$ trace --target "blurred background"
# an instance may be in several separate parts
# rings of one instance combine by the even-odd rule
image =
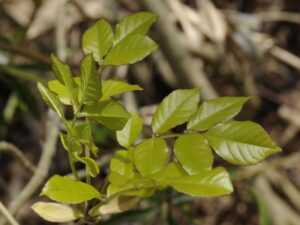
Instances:
[[[118,98],[131,110],[136,110],[145,118],[144,134],[149,133],[149,123],[155,107],[171,91],[178,88],[202,87],[202,100],[211,99],[220,96],[251,96],[251,100],[244,109],[238,119],[256,121],[266,129],[276,143],[283,148],[283,152],[256,166],[248,167],[238,167],[232,166],[217,158],[215,164],[224,166],[229,169],[235,189],[233,194],[225,197],[208,199],[187,197],[169,190],[161,192],[150,198],[142,201],[137,209],[107,219],[103,224],[133,224],[228,225],[300,225],[300,134],[300,0],[104,0],[0,0],[0,199],[15,215],[21,224],[48,224],[32,212],[30,206],[37,201],[45,176],[33,175],[37,166],[41,166],[41,160],[47,153],[48,161],[43,167],[48,177],[55,173],[66,174],[70,172],[66,154],[57,138],[56,120],[51,113],[47,113],[47,109],[36,89],[36,81],[45,82],[53,77],[49,55],[53,53],[71,65],[74,74],[79,74],[78,66],[83,54],[81,48],[81,37],[84,31],[100,18],[104,18],[114,24],[123,16],[138,11],[152,11],[160,17],[151,31],[150,36],[159,43],[161,48],[141,62],[133,65],[105,69],[102,79],[112,78],[125,80],[143,87],[145,91],[125,94]],[[113,132],[102,127],[94,126],[93,135],[104,156],[98,163],[103,167],[99,182],[104,177],[109,156],[118,148]],[[28,182],[34,177],[38,183]],[[28,158],[21,163],[18,158]]]

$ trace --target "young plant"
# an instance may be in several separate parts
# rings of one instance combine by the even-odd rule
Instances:
[[[58,114],[65,127],[66,132],[60,132],[61,141],[68,154],[70,166],[75,179],[65,176],[55,175],[49,179],[43,188],[41,193],[56,202],[37,202],[32,206],[33,210],[46,220],[54,222],[66,222],[76,220],[95,223],[101,220],[105,215],[117,213],[130,209],[138,203],[140,199],[150,196],[158,189],[172,188],[187,195],[202,197],[210,197],[226,195],[230,194],[233,190],[229,175],[225,168],[221,167],[213,168],[213,151],[223,159],[235,165],[252,165],[281,150],[274,144],[262,127],[252,122],[233,121],[232,118],[237,115],[248,99],[247,97],[224,97],[203,102],[199,107],[200,95],[200,88],[176,90],[167,96],[159,105],[154,114],[151,125],[153,132],[152,138],[144,140],[136,145],[136,141],[140,136],[144,120],[138,114],[126,111],[122,104],[112,99],[113,96],[124,92],[142,90],[141,87],[116,80],[101,81],[99,75],[105,66],[115,66],[134,63],[144,58],[157,48],[157,44],[146,35],[156,16],[147,12],[141,12],[123,18],[117,25],[114,32],[109,24],[104,20],[99,21],[84,33],[82,40],[82,45],[85,55],[80,65],[80,77],[74,77],[69,66],[52,55],[53,71],[57,79],[49,82],[47,87],[38,82],[38,88],[46,104]],[[117,142],[124,148],[115,152],[111,159],[109,167],[108,182],[104,182],[100,188],[92,186],[91,180],[99,174],[100,169],[96,161],[99,156],[99,150],[93,141],[90,125],[94,122],[116,131]],[[85,182],[81,181],[77,173],[76,163],[85,164],[86,174]],[[71,121],[66,119],[61,103],[72,106],[74,114]],[[182,133],[172,133],[170,129],[186,123],[186,130]],[[165,139],[174,139],[174,146],[168,146]]]

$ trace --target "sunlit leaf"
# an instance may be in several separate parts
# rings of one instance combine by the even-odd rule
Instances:
[[[74,204],[80,203],[95,198],[101,198],[101,194],[92,186],[88,184],[84,183],[80,181],[75,181],[68,177],[64,177],[57,175],[55,175],[49,179],[45,185],[42,190],[41,195],[45,195],[51,199],[54,200],[58,202]]]
[[[126,37],[130,35],[137,34],[147,34],[148,31],[150,27],[155,21],[158,17],[156,15],[149,12],[139,12],[137,13],[123,17],[121,21],[116,25],[115,35],[114,36],[114,44],[116,44],[122,40]]]
[[[149,139],[144,141],[134,148],[133,152],[134,162],[135,165],[137,169],[142,175],[146,176],[154,173],[162,169],[167,162],[169,155],[168,148],[165,141],[162,139],[156,138],[152,138],[154,139]]]
[[[104,55],[108,52],[112,45],[113,41],[113,32],[111,27],[107,21],[103,20],[99,20],[99,21],[87,30],[83,35],[82,40],[82,44],[83,50],[85,54],[89,54],[92,53],[94,57],[97,62],[101,62],[102,59]]]
[[[102,84],[102,89],[103,95],[101,99],[103,100],[107,99],[112,96],[120,94],[126,92],[132,91],[136,91],[143,90],[140,86],[136,85],[132,85],[127,83],[123,81],[117,80],[104,80]]]
[[[44,219],[51,222],[61,223],[70,222],[82,217],[83,217],[82,213],[80,211],[65,205],[57,203],[49,202],[38,202],[31,206],[32,210]]]
[[[148,37],[144,35],[138,34],[134,34],[136,35],[132,35],[128,36],[114,46],[112,48],[107,55],[104,62],[104,65],[118,65],[131,64],[141,60],[155,50],[158,46],[153,40]]]
[[[140,135],[140,133],[142,129],[143,122],[141,117],[139,115],[134,113],[130,113],[130,118],[125,125],[122,130],[116,132],[117,140],[121,146],[126,147],[124,148],[129,148]]]
[[[209,143],[214,149],[218,155],[227,161],[233,164],[242,165],[250,165],[255,164],[261,161],[267,157],[282,150],[279,147],[275,145],[261,126],[252,122],[248,122],[230,121],[232,122],[227,122],[211,129],[203,135],[207,138]]]
[[[120,151],[116,151],[111,160],[110,165],[110,170],[117,173],[121,175],[124,175],[129,178],[133,176],[133,163],[130,158],[129,156],[129,152],[126,150],[118,150]]]
[[[98,165],[97,164],[95,160],[89,157],[76,157],[76,159],[84,164],[85,164],[87,171],[90,176],[95,177],[99,174],[100,170]]]
[[[168,181],[173,188],[178,191],[192,196],[207,197],[220,196],[230,194],[233,190],[229,175],[224,168],[219,167],[208,172],[204,172],[196,175],[192,175],[174,178],[170,178]]]
[[[200,97],[200,91],[199,87],[194,89],[183,89],[174,91],[166,97],[164,99],[160,104],[155,112],[152,120],[152,124],[153,132],[157,134],[165,132],[176,126],[186,122],[197,109],[197,105],[199,101]]]
[[[202,104],[189,121],[187,125],[188,130],[196,130],[201,131],[206,130],[210,128],[218,123],[224,122],[232,118],[237,115],[240,111],[242,107],[249,98],[247,97],[223,97],[207,101]]]
[[[79,96],[79,102],[84,103],[86,103],[90,101],[94,101],[100,99],[102,96],[101,88],[101,83],[95,63],[92,55],[87,55],[82,61],[80,65],[80,74],[81,82]]]

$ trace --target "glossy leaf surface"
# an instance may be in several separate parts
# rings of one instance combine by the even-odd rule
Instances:
[[[58,202],[74,204],[80,203],[95,198],[100,198],[101,194],[92,186],[88,184],[84,183],[80,181],[75,181],[68,177],[64,177],[57,175],[55,175],[51,178],[50,178],[43,188],[41,195],[45,195],[51,199],[56,201]]]
[[[104,65],[118,65],[131,64],[141,60],[155,50],[158,46],[155,42],[148,37],[144,35],[138,34],[134,34],[136,35],[132,35],[128,36],[121,41],[112,48],[107,55],[104,62]]]
[[[134,148],[133,152],[134,162],[135,165],[137,169],[142,175],[146,176],[154,173],[158,171],[163,168],[167,161],[169,157],[168,148],[165,141],[161,139],[157,138],[152,138],[154,139],[149,139],[144,141]]]
[[[213,162],[213,155],[210,147],[204,137],[200,134],[187,134],[179,137],[176,141],[174,147],[174,152],[177,159],[188,173],[192,175],[198,174],[201,172],[210,170],[212,166]]]
[[[140,135],[142,129],[143,123],[142,119],[138,114],[134,113],[130,113],[130,118],[125,125],[122,130],[116,132],[116,135],[118,143],[122,146],[126,148],[129,148],[137,139]]]
[[[248,122],[230,121],[213,128],[204,134],[207,139],[209,143],[214,149],[218,155],[227,161],[234,164],[241,165],[252,165],[257,163],[261,161],[267,157],[281,150],[278,146],[275,145],[261,126],[252,122]]]
[[[113,41],[113,32],[111,27],[109,23],[104,20],[99,20],[99,21],[87,30],[83,35],[82,40],[82,44],[83,50],[85,54],[89,54],[92,53],[94,58],[97,62],[101,62],[102,59],[104,55],[108,52],[112,45]]]
[[[196,175],[192,175],[174,178],[170,178],[169,181],[170,185],[176,190],[183,193],[193,196],[203,197],[207,197],[220,196],[230,194],[233,190],[229,175],[224,168],[219,167],[208,172],[204,172]]]
[[[188,121],[191,116],[197,109],[197,105],[199,101],[200,97],[200,90],[197,88],[193,89],[183,89],[174,91],[166,97],[164,99],[160,104],[154,114],[152,121],[152,129],[155,134],[163,133],[167,131],[176,126]]]
[[[50,202],[38,202],[31,206],[31,207],[35,213],[36,213],[44,219],[51,222],[61,223],[70,222],[75,220],[83,216],[79,211],[68,206],[62,204]]]
[[[121,21],[116,25],[116,28],[114,38],[114,44],[116,44],[122,40],[126,37],[130,35],[137,34],[147,34],[148,31],[150,27],[155,21],[158,17],[156,15],[148,12],[139,12],[137,13],[123,17]]]
[[[208,129],[217,124],[231,119],[239,113],[242,107],[246,102],[250,98],[246,97],[223,97],[211,100],[210,100],[203,103],[189,121],[187,126],[188,130],[194,130],[203,131]]]

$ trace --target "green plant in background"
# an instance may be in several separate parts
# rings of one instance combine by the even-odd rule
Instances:
[[[227,195],[231,193],[233,189],[228,172],[222,167],[213,168],[214,155],[212,150],[223,159],[233,164],[240,165],[252,165],[281,150],[274,144],[262,127],[252,122],[233,121],[232,118],[237,115],[248,99],[244,97],[224,97],[204,102],[199,106],[200,96],[200,88],[177,90],[168,95],[159,105],[153,117],[151,126],[153,131],[153,137],[135,145],[136,141],[140,137],[143,124],[143,120],[138,114],[129,112],[118,102],[110,97],[128,91],[143,90],[137,85],[132,85],[118,80],[109,80],[101,81],[99,74],[105,66],[115,66],[134,63],[144,58],[157,48],[157,44],[146,35],[156,16],[147,12],[142,12],[125,17],[117,24],[114,32],[109,24],[104,20],[99,21],[84,33],[82,40],[82,44],[85,55],[80,65],[80,77],[74,77],[68,65],[62,62],[52,54],[53,71],[57,79],[49,82],[47,87],[38,82],[38,88],[48,106],[58,114],[66,128],[66,133],[61,132],[60,136],[62,144],[68,153],[69,161],[75,180],[66,176],[55,175],[48,180],[41,193],[56,202],[37,202],[32,207],[35,212],[45,219],[54,222],[66,222],[79,219],[83,221],[94,222],[100,221],[103,216],[128,210],[137,204],[141,198],[149,197],[157,190],[171,188],[191,196],[208,197]],[[117,142],[124,148],[115,152],[110,162],[108,178],[108,182],[103,182],[102,186],[97,188],[91,184],[91,180],[99,174],[100,169],[95,161],[99,156],[99,150],[92,140],[91,125],[94,121],[106,127],[116,131]],[[80,181],[74,163],[81,163],[85,165],[86,171],[86,182]],[[71,121],[65,118],[61,103],[72,106],[74,114]],[[187,123],[185,133],[175,133],[169,132],[173,127]],[[174,139],[174,145],[169,147],[165,139]]]

